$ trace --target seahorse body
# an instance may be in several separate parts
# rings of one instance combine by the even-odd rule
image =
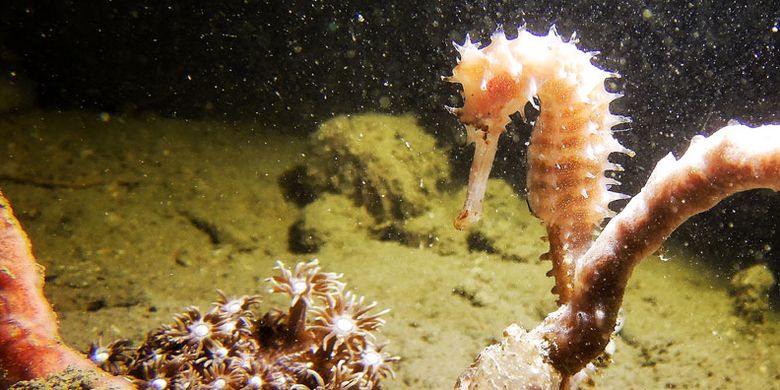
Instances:
[[[524,106],[538,97],[541,112],[534,124],[529,147],[527,184],[529,205],[547,228],[550,251],[542,257],[553,261],[552,275],[557,279],[554,291],[559,294],[559,303],[566,303],[570,296],[574,264],[573,260],[586,251],[603,219],[612,215],[607,204],[627,196],[608,190],[619,182],[604,176],[606,170],[621,170],[607,159],[612,152],[633,154],[614,138],[611,130],[614,125],[627,122],[627,118],[610,113],[609,104],[622,94],[606,91],[604,81],[618,74],[600,69],[590,62],[596,53],[578,50],[575,39],[564,41],[553,28],[545,35],[537,36],[521,27],[516,39],[508,39],[501,29],[493,34],[490,44],[483,47],[467,38],[463,46],[455,44],[461,57],[449,81],[462,84],[464,106],[452,110],[466,126],[470,140],[477,145],[470,173],[467,199],[463,210],[454,223],[459,230],[480,218],[482,199],[499,138],[514,112],[523,113]]]

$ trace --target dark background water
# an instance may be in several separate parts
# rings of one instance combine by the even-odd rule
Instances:
[[[217,2],[123,0],[94,2],[80,1],[5,2],[0,13],[0,67],[6,77],[14,72],[35,82],[38,104],[49,109],[81,109],[128,113],[152,112],[170,117],[254,120],[274,131],[312,132],[320,122],[336,114],[375,111],[397,113],[412,112],[451,150],[458,180],[465,180],[470,154],[457,140],[462,140],[459,123],[442,107],[459,104],[458,88],[440,80],[455,65],[456,53],[451,41],[462,42],[466,33],[485,42],[500,24],[510,31],[521,24],[540,34],[554,24],[564,37],[576,31],[582,48],[601,51],[597,63],[624,76],[617,83],[627,96],[614,104],[613,111],[633,117],[631,131],[618,134],[622,141],[639,155],[630,161],[618,158],[626,167],[623,192],[637,193],[656,161],[670,150],[680,154],[694,134],[712,132],[732,118],[750,124],[780,123],[780,10],[778,2],[673,1],[669,2],[533,1],[410,2],[406,1],[221,1]],[[727,268],[763,260],[778,269],[780,197],[767,191],[754,191],[731,198],[713,211],[693,219],[674,238],[716,259]],[[515,121],[498,157],[497,172],[523,190],[525,145],[530,127]]]

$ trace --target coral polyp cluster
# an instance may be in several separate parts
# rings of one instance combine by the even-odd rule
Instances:
[[[299,389],[381,389],[380,380],[393,375],[391,364],[399,358],[384,353],[384,344],[377,344],[374,334],[385,322],[380,318],[387,310],[371,313],[376,306],[346,290],[340,274],[321,272],[316,259],[289,269],[279,261],[276,268],[281,274],[269,279],[271,292],[286,294],[291,298],[288,310],[272,310],[258,317],[252,309],[260,303],[259,296],[228,297],[220,291],[218,299],[206,313],[193,306],[174,316],[174,321],[150,332],[138,348],[132,349],[128,340],[119,340],[104,346],[93,344],[88,354],[89,358],[103,369],[113,374],[127,376],[139,389]]]
[[[350,292],[343,294],[343,299],[335,299],[328,297],[326,306],[315,309],[316,317],[313,322],[312,329],[316,332],[323,334],[323,346],[328,350],[337,351],[342,345],[351,350],[365,348],[364,340],[374,338],[372,332],[378,329],[385,322],[379,317],[390,310],[386,310],[373,314],[367,314],[376,306],[376,302],[366,305],[363,297],[358,298]]]

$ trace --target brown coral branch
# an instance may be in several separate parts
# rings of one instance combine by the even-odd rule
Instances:
[[[103,373],[85,356],[67,346],[60,340],[56,316],[43,294],[43,269],[34,259],[29,241],[15,216],[7,199],[0,192],[0,369],[3,373],[0,379],[0,386],[7,386],[17,381],[43,377],[70,367],[83,369],[95,372],[96,385],[106,386],[119,389],[132,388],[126,380]]]
[[[708,138],[698,136],[694,138],[688,151],[677,161],[669,154],[658,163],[645,186],[607,226],[591,247],[577,262],[574,278],[574,292],[571,303],[549,317],[545,325],[553,346],[549,354],[553,365],[565,374],[574,374],[600,353],[609,340],[622,299],[626,283],[635,265],[660,247],[663,241],[681,224],[692,216],[711,208],[724,198],[734,193],[757,188],[780,190],[780,126],[766,126],[755,128],[737,125],[725,127]]]

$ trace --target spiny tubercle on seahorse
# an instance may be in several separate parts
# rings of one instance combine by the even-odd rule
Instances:
[[[456,45],[461,58],[448,81],[463,85],[463,107],[451,109],[466,126],[469,141],[476,144],[464,208],[454,223],[456,228],[463,229],[480,218],[482,211],[482,202],[499,139],[514,112],[523,113],[524,106],[538,97],[541,109],[532,131],[529,148],[527,184],[529,205],[546,226],[551,249],[544,257],[553,261],[552,274],[557,282],[554,291],[559,295],[559,303],[566,303],[571,295],[571,281],[573,273],[573,259],[585,252],[604,218],[613,216],[608,203],[628,196],[608,190],[618,181],[604,176],[605,171],[619,171],[622,167],[607,160],[611,153],[633,154],[613,137],[611,127],[627,122],[627,118],[609,113],[609,103],[623,95],[605,90],[605,80],[619,75],[597,68],[591,61],[596,53],[580,51],[576,46],[576,40],[564,41],[552,27],[547,35],[537,36],[521,27],[516,39],[508,39],[501,29],[492,35],[490,44],[481,48],[467,37],[463,45]]]

